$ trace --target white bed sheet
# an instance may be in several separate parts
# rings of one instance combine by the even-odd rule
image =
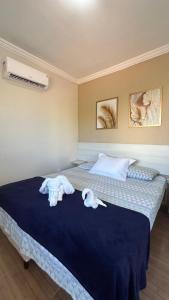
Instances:
[[[98,197],[103,200],[116,205],[136,211],[141,213],[148,217],[150,224],[151,229],[152,229],[154,222],[164,196],[165,191],[166,187],[166,179],[162,176],[156,176],[152,181],[148,181],[129,178],[125,182],[113,179],[109,177],[99,175],[91,174],[86,170],[77,167],[62,171],[61,173],[67,177],[76,189],[81,190],[87,187],[93,190]],[[55,174],[51,174],[45,177],[54,177],[58,175],[57,173]]]

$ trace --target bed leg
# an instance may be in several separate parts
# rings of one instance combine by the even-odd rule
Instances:
[[[24,261],[24,268],[26,271],[29,267],[29,261]]]

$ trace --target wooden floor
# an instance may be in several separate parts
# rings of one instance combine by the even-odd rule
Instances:
[[[69,300],[72,298],[61,289],[42,271],[37,266],[32,261],[28,270],[24,270],[22,262],[16,251],[11,245],[0,230],[0,300]],[[151,249],[150,262],[148,274],[148,284],[146,289],[141,294],[141,300],[169,300],[169,218],[167,214],[161,211],[160,210],[151,237]]]

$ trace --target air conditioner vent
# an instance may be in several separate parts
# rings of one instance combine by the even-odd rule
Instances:
[[[28,79],[26,79],[17,75],[10,73],[9,75],[9,79],[11,79],[17,81],[22,81],[22,82],[31,86],[39,87],[41,88],[45,88],[45,85],[38,83]]]
[[[49,82],[48,76],[44,73],[29,66],[19,62],[7,56],[3,63],[3,73],[4,77],[10,80],[14,80],[21,83],[25,83],[23,84],[26,85],[33,87],[39,88],[45,90],[48,88]]]

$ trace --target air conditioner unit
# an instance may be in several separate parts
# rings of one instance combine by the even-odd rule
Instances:
[[[35,87],[46,90],[47,89],[49,84],[49,80],[48,76],[44,73],[31,67],[17,61],[7,56],[3,63],[3,73],[4,77],[10,80],[16,81],[24,84],[30,86]]]

